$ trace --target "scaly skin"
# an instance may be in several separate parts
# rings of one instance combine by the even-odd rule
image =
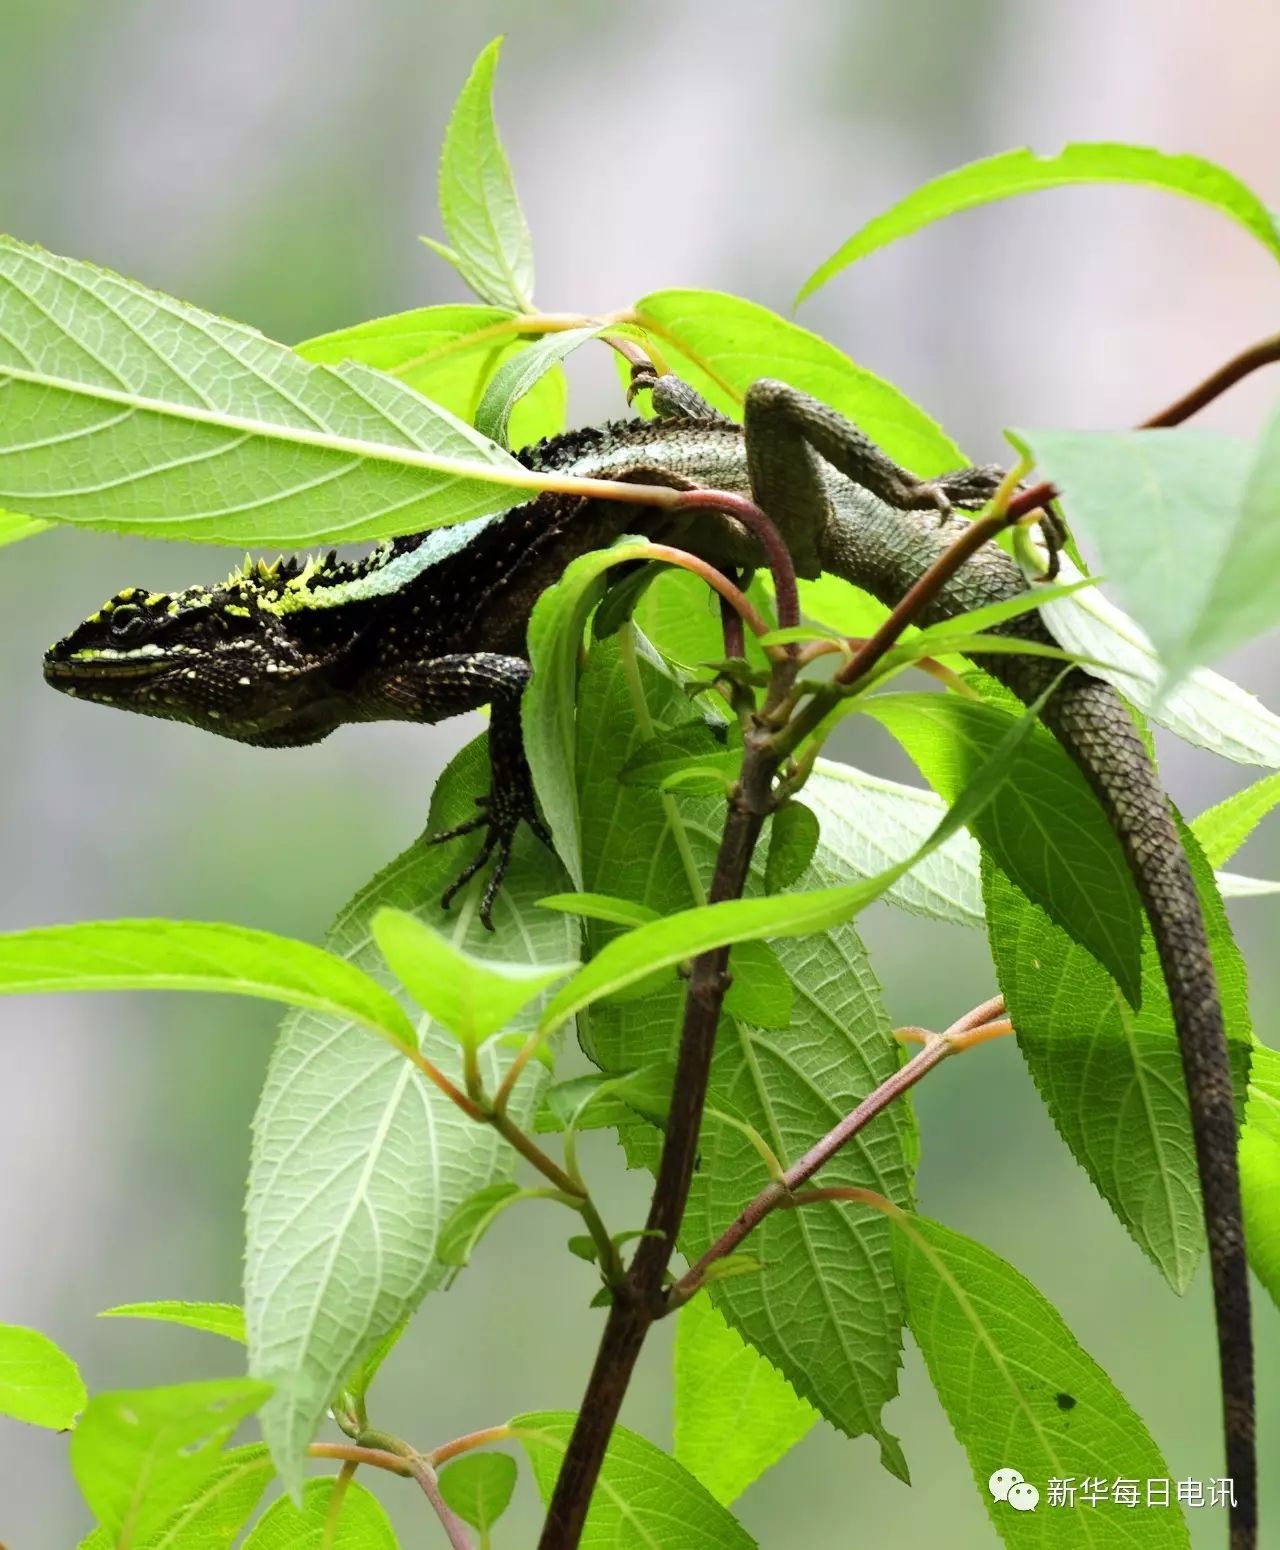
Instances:
[[[1110,685],[1074,669],[1047,701],[1041,716],[1087,779],[1120,840],[1150,920],[1172,1006],[1186,1083],[1202,1191],[1214,1294],[1224,1410],[1228,1476],[1235,1482],[1236,1505],[1231,1514],[1231,1550],[1254,1550],[1257,1518],[1253,1367],[1248,1280],[1238,1168],[1236,1111],[1220,998],[1197,893],[1166,795],[1126,706]],[[891,606],[963,527],[957,520],[941,526],[927,513],[885,510],[873,521],[844,522],[835,511],[824,535],[823,567],[861,586]],[[1026,591],[1026,583],[1012,559],[990,545],[964,567],[925,612],[921,622],[935,622]],[[994,655],[975,660],[1028,704],[1038,697],[1058,673],[1059,665],[1045,658]],[[1010,621],[999,632],[1056,645],[1037,614]]]

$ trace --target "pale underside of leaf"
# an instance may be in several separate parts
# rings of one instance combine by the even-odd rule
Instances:
[[[304,1450],[332,1392],[353,1365],[450,1273],[433,1258],[439,1231],[459,1204],[482,1187],[511,1175],[514,1153],[493,1131],[469,1119],[401,1057],[334,1019],[307,1014],[286,1019],[258,1109],[249,1196],[246,1306],[252,1369],[278,1386],[261,1419],[285,1481],[296,1484]],[[384,903],[412,911],[471,950],[524,962],[568,957],[576,931],[568,918],[534,908],[536,899],[560,885],[563,875],[543,846],[523,836],[495,911],[496,937],[480,930],[475,885],[448,915],[438,908],[439,894],[469,853],[470,841],[439,848],[411,847],[344,910],[330,937],[331,950],[385,978],[368,922]],[[465,749],[437,789],[432,821],[441,828],[471,807],[471,795],[483,779],[483,744]],[[457,1079],[460,1059],[453,1039],[424,1020],[420,1025],[428,1055]],[[511,1113],[518,1124],[531,1123],[543,1074],[536,1062],[516,1088]],[[490,1042],[480,1056],[490,1088],[512,1054]]]

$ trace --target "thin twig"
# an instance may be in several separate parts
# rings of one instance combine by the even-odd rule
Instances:
[[[1161,411],[1141,423],[1140,429],[1168,428],[1182,423],[1254,371],[1266,365],[1280,362],[1280,333],[1247,348],[1218,368],[1198,385]]]
[[[509,1425],[500,1425],[463,1435],[437,1447],[423,1455],[433,1467],[438,1469],[454,1458],[466,1452],[512,1438],[515,1434]]]
[[[990,512],[969,524],[917,579],[887,617],[836,676],[836,682],[846,686],[860,682],[898,641],[905,629],[914,623],[924,609],[972,556],[989,540],[1005,529],[1010,523],[1010,506],[1022,466],[1007,473],[995,495]]]
[[[1252,372],[1266,365],[1280,362],[1280,335],[1276,335],[1250,346],[1218,368],[1200,383],[1165,408],[1141,422],[1136,428],[1142,430],[1174,427],[1183,423]],[[1044,481],[1017,495],[1010,504],[1008,514],[1011,520],[1022,517],[1058,498],[1060,493],[1052,483]]]
[[[429,1459],[397,1436],[375,1429],[370,1429],[361,1436],[361,1444],[368,1449],[377,1450],[397,1458],[404,1466],[403,1472],[417,1481],[445,1530],[453,1550],[474,1550],[466,1524],[453,1512],[440,1493],[435,1469]]]
[[[408,1461],[411,1474],[417,1481],[439,1519],[454,1550],[474,1550],[466,1523],[448,1506],[440,1492],[435,1471],[424,1457],[414,1453]]]
[[[666,544],[648,543],[637,547],[638,557],[658,560],[683,568],[699,576],[725,600],[729,603],[757,635],[767,634],[772,627],[741,590],[722,572],[708,562],[689,552]],[[716,493],[712,492],[689,492],[694,493]]]
[[[676,510],[712,510],[734,518],[750,531],[762,549],[773,578],[779,626],[787,629],[800,623],[797,581],[793,562],[785,542],[773,521],[752,501],[744,496],[714,489],[693,489],[681,492],[673,503]]]
[[[996,997],[964,1014],[940,1034],[926,1036],[923,1048],[887,1079],[777,1180],[770,1183],[748,1204],[729,1227],[667,1293],[667,1308],[676,1309],[697,1292],[711,1266],[735,1250],[772,1210],[792,1202],[796,1191],[835,1156],[858,1132],[947,1057],[966,1047],[975,1029],[985,1029],[1005,1009],[1002,997]]]
[[[384,1449],[350,1443],[335,1443],[320,1442],[309,1445],[307,1452],[310,1457],[345,1461],[381,1469],[406,1478],[411,1478],[411,1472],[403,1456]]]
[[[723,596],[719,600],[724,645],[726,657],[740,659],[745,657],[745,635],[742,617]]]

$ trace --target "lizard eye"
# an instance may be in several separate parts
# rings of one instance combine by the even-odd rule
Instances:
[[[114,642],[125,644],[136,641],[146,633],[146,618],[140,609],[132,605],[120,605],[112,613],[110,632]]]

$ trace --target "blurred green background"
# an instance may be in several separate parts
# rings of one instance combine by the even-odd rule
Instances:
[[[729,0],[446,5],[396,0],[8,0],[0,9],[0,227],[293,339],[463,292],[414,236],[436,226],[434,176],[446,112],[480,46],[504,30],[498,113],[536,242],[545,308],[608,309],[667,283],[727,288],[784,310],[803,277],[863,220],[935,172],[1018,143],[1049,152],[1068,138],[1121,138],[1215,157],[1280,205],[1274,62],[1280,54],[1280,12],[1266,0],[1173,8],[1153,0],[970,0],[805,0],[785,6]],[[222,575],[224,555],[56,532],[1,554],[0,927],[125,914],[225,918],[315,939],[344,900],[420,829],[432,780],[472,726],[350,728],[314,750],[266,753],[51,695],[39,678],[42,648],[122,584],[167,585]],[[252,1112],[275,1021],[269,1007],[209,999],[97,997],[0,1002],[6,1092],[0,1140],[0,1319],[44,1328],[80,1359],[91,1390],[231,1372],[237,1353],[206,1336],[95,1319],[104,1306],[147,1297],[239,1298],[240,1208]],[[800,318],[909,391],[979,459],[1000,456],[1002,425],[1119,426],[1145,416],[1243,344],[1275,328],[1275,270],[1258,245],[1209,211],[1152,192],[1068,190],[957,217],[857,266],[805,307]],[[922,1208],[1005,1254],[1046,1293],[1150,1424],[1176,1476],[1221,1472],[1207,1275],[1179,1302],[1096,1199],[1041,1111],[1009,1042],[947,1065],[920,1093]],[[425,1445],[530,1408],[576,1405],[592,1350],[589,1270],[538,1238],[543,1218],[513,1214],[485,1244],[461,1289],[429,1301],[379,1385],[379,1420]],[[917,1357],[911,1352],[887,1425],[903,1437],[916,1484],[910,1492],[877,1469],[875,1446],[819,1429],[739,1503],[743,1520],[764,1547],[992,1546],[996,1540]],[[894,1021],[939,1026],[993,990],[982,939],[879,908],[865,926]],[[13,1550],[66,1550],[87,1527],[58,1438],[4,1422],[0,1444],[0,1539]],[[1259,1031],[1271,1041],[1279,991],[1274,901],[1237,906]],[[1165,744],[1168,784],[1189,813],[1246,782],[1250,773]],[[668,1329],[648,1349],[624,1419],[663,1445],[669,1441]],[[1280,1428],[1277,1310],[1258,1296],[1263,1460],[1275,1457]],[[580,421],[620,412],[610,366],[575,362],[571,415]],[[1275,392],[1275,379],[1239,388],[1204,421],[1249,434]],[[439,1534],[407,1487],[376,1481],[408,1544],[436,1544]],[[588,1157],[611,1182],[618,1217],[640,1214],[642,1189],[599,1140]],[[1274,648],[1264,643],[1225,669],[1278,704]],[[526,1481],[498,1544],[532,1544],[538,1515]],[[1264,831],[1241,865],[1265,876],[1280,870],[1280,840]],[[843,752],[887,773],[904,773],[874,732]],[[1223,1543],[1222,1514],[1204,1508],[1193,1526],[1197,1546]],[[1275,1534],[1280,1495],[1273,1471],[1264,1502]]]

